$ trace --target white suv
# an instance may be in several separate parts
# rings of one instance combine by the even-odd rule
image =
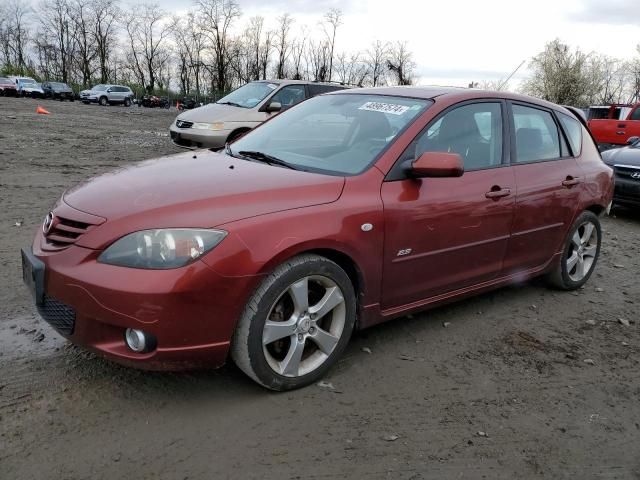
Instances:
[[[122,104],[127,107],[131,106],[134,95],[132,91],[129,87],[119,85],[113,85],[99,84],[88,90],[83,90],[80,94],[80,99],[84,104],[93,103],[98,103],[103,106],[117,104]]]

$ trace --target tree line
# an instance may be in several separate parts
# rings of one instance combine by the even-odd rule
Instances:
[[[557,39],[546,45],[544,50],[532,59],[529,66],[530,76],[523,84],[521,90],[525,93],[559,104],[586,107],[590,105],[606,105],[616,103],[634,103],[640,101],[640,46],[636,48],[638,55],[634,58],[625,60],[593,52],[586,53],[577,48],[573,48]]]
[[[329,10],[312,26],[298,25],[295,17],[287,12],[273,19],[256,16],[245,18],[236,0],[196,0],[191,9],[183,15],[171,15],[152,2],[127,7],[118,0],[45,0],[32,4],[24,0],[8,0],[0,5],[0,73],[4,75],[29,75],[41,80],[56,80],[85,88],[96,83],[122,83],[147,92],[178,90],[184,95],[203,96],[227,91],[252,80],[283,78],[318,81],[334,81],[357,86],[408,85],[414,81],[415,62],[406,42],[374,40],[365,51],[348,51],[340,48],[339,37],[345,21],[342,11],[335,8]]]

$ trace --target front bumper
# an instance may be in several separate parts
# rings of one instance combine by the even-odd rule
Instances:
[[[178,146],[186,148],[223,148],[232,130],[228,129],[222,130],[209,130],[189,128],[179,128],[173,123],[170,128],[171,141]]]
[[[81,101],[91,103],[97,103],[98,101],[98,97],[88,96],[81,96],[80,99]]]
[[[640,206],[640,181],[632,182],[616,179],[616,184],[614,192],[613,203],[632,206]]]
[[[73,245],[63,250],[55,252],[41,250],[43,237],[40,232],[33,241],[32,254],[38,262],[42,262],[44,272],[41,291],[43,302],[38,307],[41,315],[62,335],[74,343],[122,364],[150,370],[179,370],[202,367],[219,367],[225,362],[235,326],[250,293],[255,287],[258,277],[224,277],[200,260],[185,267],[171,270],[147,270],[119,267],[98,263],[97,258],[101,252]],[[135,353],[126,346],[124,335],[126,328],[139,329],[151,334],[157,339],[157,348],[147,353]],[[67,324],[61,324],[42,308],[54,308],[58,314],[62,308]]]

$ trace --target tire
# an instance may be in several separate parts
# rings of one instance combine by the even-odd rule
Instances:
[[[103,97],[105,96],[101,97],[100,96],[99,103],[102,106],[107,106],[109,103],[107,97]]]
[[[583,286],[588,280],[595,269],[601,248],[602,231],[599,219],[593,212],[586,211],[578,216],[568,233],[560,260],[553,270],[546,276],[549,282],[553,287],[563,290],[574,290]]]
[[[126,107],[130,107],[131,106],[131,102],[130,98],[125,98],[124,102],[124,106]]]
[[[336,362],[346,347],[354,328],[356,316],[356,298],[351,280],[342,268],[327,258],[315,255],[306,254],[292,258],[276,268],[255,291],[245,307],[232,339],[231,356],[238,367],[257,383],[271,390],[284,391],[299,388],[313,383],[323,376]],[[271,329],[265,328],[268,320]],[[323,313],[322,305],[327,306]]]

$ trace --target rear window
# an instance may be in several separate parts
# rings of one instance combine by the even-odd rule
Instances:
[[[574,156],[578,156],[581,154],[582,140],[582,126],[577,120],[563,113],[558,113],[558,118],[568,138]]]

